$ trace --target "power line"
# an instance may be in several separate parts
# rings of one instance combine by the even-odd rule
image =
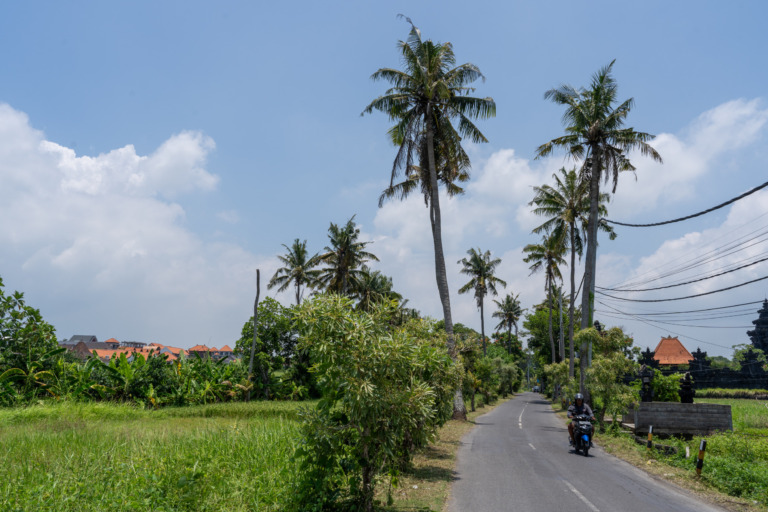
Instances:
[[[679,222],[700,216],[724,207],[752,194],[768,186],[768,182],[766,182],[758,186],[743,194],[711,208],[694,214],[672,220],[648,224],[635,224],[625,223],[604,219],[604,221],[613,224],[630,227],[651,227],[664,225]]]
[[[682,300],[692,298],[708,295],[737,288],[756,282],[768,279],[768,275],[763,277],[728,287],[708,292],[688,296],[665,299],[628,299],[614,296],[598,291],[595,292],[607,297],[609,297],[618,300],[633,302],[662,302]]]
[[[711,345],[721,348],[729,349],[733,350],[733,347],[728,347],[718,344],[698,339],[691,336],[685,335],[667,330],[668,334],[673,334],[679,337],[687,338],[692,340]],[[650,321],[643,319],[639,318],[635,318],[635,320],[648,325],[655,328],[659,329],[659,326]],[[600,301],[597,301],[602,305],[610,308],[619,313],[626,314],[619,310]]]
[[[669,261],[664,265],[650,269],[647,271],[632,278],[627,279],[614,285],[614,287],[624,287],[635,286],[645,284],[694,267],[696,262],[703,258],[707,262],[707,256],[712,254],[716,255],[737,247],[742,246],[740,250],[743,250],[763,241],[756,242],[745,247],[743,245],[764,236],[768,231],[763,231],[757,235],[747,238],[766,228],[759,227],[733,240],[716,247],[694,258],[675,265],[672,264],[683,259],[686,255],[682,255]],[[756,222],[764,217],[768,216],[767,212],[725,233],[710,241],[709,246],[715,245],[714,243],[724,239],[738,230]],[[670,269],[664,273],[646,281],[640,281],[647,275],[658,271],[665,267],[670,267]],[[719,258],[713,257],[709,261],[713,261]],[[738,242],[746,238],[746,241]],[[720,257],[724,257],[728,254],[724,254]]]
[[[635,289],[625,289],[611,288],[595,287],[599,289],[611,291],[636,292],[651,291],[665,289],[694,283],[706,280],[733,272],[768,260],[768,257],[731,269],[715,274],[697,279],[675,284],[672,284],[665,286],[651,288]]]
[[[685,324],[673,322],[669,322],[658,320],[648,320],[659,324],[689,327],[696,328],[719,329],[749,329],[753,326],[711,326],[697,325]],[[624,315],[620,316],[609,312],[602,312],[602,314],[611,318],[622,319],[632,315]]]
[[[665,315],[694,313],[711,311],[723,309],[728,309],[732,308],[752,305],[756,304],[760,304],[764,301],[756,301],[732,305],[701,309],[684,311],[676,312],[652,312],[648,311],[647,313],[627,313],[630,314],[639,316],[654,315]]]

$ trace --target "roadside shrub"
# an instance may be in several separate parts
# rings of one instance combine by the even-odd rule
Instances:
[[[458,383],[455,367],[439,336],[428,339],[415,337],[408,328],[393,328],[388,321],[396,305],[392,303],[377,305],[369,312],[356,311],[350,298],[326,294],[307,302],[297,309],[296,326],[302,335],[300,347],[309,351],[322,396],[315,409],[302,412],[303,438],[298,453],[303,468],[295,505],[298,510],[372,510],[375,483],[377,475],[388,474],[395,485],[398,471],[410,462],[414,448],[427,445],[438,429],[451,415],[452,391]]]

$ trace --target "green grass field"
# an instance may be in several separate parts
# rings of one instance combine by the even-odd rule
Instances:
[[[225,404],[146,411],[123,405],[98,403],[82,404],[46,404],[20,409],[0,410],[0,510],[7,511],[183,511],[266,511],[281,510],[296,475],[293,452],[298,433],[297,404],[284,402],[254,402]]]
[[[714,403],[731,405],[734,431],[708,436],[701,480],[712,487],[731,496],[742,497],[768,508],[768,408],[765,401],[741,399],[695,399],[700,403]],[[679,448],[677,454],[665,456],[658,455],[659,460],[680,468],[686,469],[691,475],[695,475],[695,464],[701,438],[695,438],[689,441],[672,439],[659,442]],[[685,446],[689,448],[692,458],[685,459]]]

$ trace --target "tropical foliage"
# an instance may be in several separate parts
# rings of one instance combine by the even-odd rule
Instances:
[[[319,273],[316,268],[321,262],[318,253],[310,257],[306,245],[306,240],[300,241],[297,237],[290,248],[283,243],[283,247],[288,251],[285,255],[279,255],[278,259],[285,265],[277,270],[268,284],[269,289],[278,286],[278,292],[286,290],[290,285],[294,285],[295,291],[296,304],[300,304],[303,294],[302,286],[312,288],[320,287]]]
[[[456,367],[443,348],[444,339],[438,335],[424,336],[430,332],[416,325],[417,336],[410,328],[390,329],[389,319],[396,304],[381,303],[369,312],[356,311],[350,299],[337,295],[324,295],[304,304],[298,309],[296,321],[301,335],[301,346],[310,353],[322,396],[316,408],[306,409],[302,415],[304,441],[300,450],[303,484],[297,497],[301,510],[324,508],[345,503],[349,509],[371,511],[377,476],[382,473],[394,476],[410,459],[415,448],[425,445],[434,436],[436,429],[450,417],[453,390],[458,382]]]
[[[553,328],[552,321],[552,304],[553,290],[556,280],[562,281],[562,275],[559,269],[561,265],[565,264],[563,257],[565,252],[565,248],[556,237],[550,234],[543,239],[541,243],[537,244],[530,244],[524,247],[523,252],[527,254],[523,261],[530,264],[531,275],[544,270],[545,278],[545,288],[549,304],[549,334],[551,349],[552,363],[556,362],[557,354],[555,349]]]
[[[545,98],[564,106],[563,122],[566,134],[541,145],[537,150],[537,158],[548,156],[557,148],[564,149],[568,157],[582,162],[581,173],[582,179],[589,183],[589,210],[587,230],[587,249],[582,301],[582,317],[581,328],[591,326],[595,285],[597,233],[599,223],[600,181],[612,179],[614,193],[620,172],[636,170],[627,157],[630,151],[637,150],[661,163],[661,155],[647,143],[653,139],[653,135],[623,127],[634,104],[632,97],[616,106],[618,86],[611,73],[615,60],[608,65],[594,74],[589,88],[577,89],[567,84],[545,92]]]
[[[483,252],[479,249],[470,248],[467,252],[469,256],[458,261],[462,266],[461,273],[471,276],[470,280],[458,290],[460,294],[467,293],[473,291],[478,308],[480,312],[481,326],[481,335],[483,350],[483,354],[486,355],[486,341],[484,325],[484,299],[487,294],[498,295],[496,284],[506,286],[506,282],[495,276],[496,267],[502,262],[499,258],[492,259],[489,251]]]
[[[374,81],[385,80],[393,86],[364,109],[363,114],[377,110],[384,113],[395,123],[389,131],[390,141],[399,148],[392,167],[390,185],[382,197],[404,196],[415,187],[415,181],[419,181],[428,207],[434,247],[436,279],[442,307],[449,352],[455,355],[450,301],[442,239],[442,223],[438,189],[438,184],[441,180],[453,194],[459,191],[450,187],[457,181],[465,181],[470,160],[460,144],[463,138],[475,143],[488,141],[472,121],[473,118],[488,118],[495,115],[495,102],[490,98],[477,98],[469,96],[473,89],[469,85],[483,76],[478,67],[468,63],[454,67],[456,60],[451,44],[423,40],[419,29],[408,19],[411,29],[408,39],[399,43],[404,69],[381,68],[371,76]],[[454,401],[454,416],[466,417],[463,401],[459,390]],[[394,182],[403,169],[407,178],[404,186],[397,189]]]

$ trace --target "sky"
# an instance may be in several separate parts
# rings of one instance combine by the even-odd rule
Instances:
[[[498,115],[476,123],[490,142],[465,145],[472,160],[471,179],[461,197],[441,199],[446,264],[454,320],[479,330],[480,318],[473,296],[456,293],[467,280],[457,263],[473,247],[502,258],[497,275],[508,283],[486,306],[486,326],[494,327],[492,300],[513,292],[527,309],[545,298],[543,274],[531,274],[521,248],[541,239],[530,231],[544,220],[529,213],[534,186],[552,183],[552,173],[575,164],[560,153],[536,161],[536,147],[563,134],[562,107],[544,99],[545,91],[563,84],[587,86],[593,73],[613,60],[619,100],[635,99],[626,125],[651,134],[664,164],[630,153],[637,173],[622,175],[609,207],[609,219],[632,223],[649,223],[681,217],[717,205],[765,182],[768,156],[768,69],[766,65],[768,4],[757,0],[734,3],[649,1],[638,4],[618,2],[531,2],[370,2],[34,1],[0,4],[0,43],[3,72],[0,90],[0,272],[7,293],[18,289],[55,329],[60,340],[78,334],[187,347],[233,345],[253,310],[256,268],[261,271],[261,296],[292,304],[294,291],[267,290],[266,284],[294,239],[306,240],[313,254],[326,247],[329,223],[344,224],[353,214],[369,249],[381,259],[372,267],[392,277],[395,289],[424,315],[441,318],[427,210],[419,196],[378,206],[378,196],[388,184],[395,151],[385,136],[390,123],[383,113],[360,116],[365,107],[388,87],[369,78],[379,67],[400,67],[397,42],[407,38],[410,27],[398,14],[410,17],[426,39],[452,43],[458,62],[477,64],[487,80],[476,82],[474,96],[494,98]],[[690,221],[652,228],[619,227],[617,240],[599,239],[597,287],[661,287],[696,279],[759,260],[767,251],[760,234],[768,229],[768,189]],[[646,303],[599,296],[596,319],[607,326],[622,326],[640,348],[655,348],[662,336],[677,335],[687,348],[730,357],[733,345],[749,343],[746,333],[768,293],[768,279],[691,299]],[[607,292],[615,297],[649,300],[678,298],[726,288],[768,275],[768,261],[713,278],[653,292]],[[739,307],[685,315],[642,316],[747,304]],[[684,271],[701,256],[718,255]]]

